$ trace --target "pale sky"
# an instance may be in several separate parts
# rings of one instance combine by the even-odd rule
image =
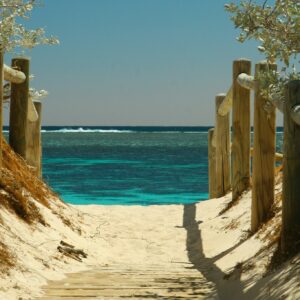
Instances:
[[[50,94],[43,104],[43,125],[185,125],[212,125],[214,121],[214,99],[216,94],[227,91],[231,83],[232,60],[244,57],[251,59],[254,64],[262,59],[252,41],[241,45],[234,39],[238,34],[223,7],[228,1],[218,0],[44,0],[45,6],[35,10],[28,25],[35,27],[44,27],[49,34],[56,35],[62,43],[58,46],[41,46],[31,52],[31,71],[35,76],[32,86],[48,90]],[[10,63],[7,55],[5,63]]]

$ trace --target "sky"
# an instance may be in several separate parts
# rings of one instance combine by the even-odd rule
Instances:
[[[42,121],[43,125],[115,125],[136,126],[140,125],[173,126],[202,126],[214,124],[215,95],[227,91],[231,85],[232,65],[233,60],[243,57],[251,59],[254,64],[263,59],[258,52],[255,43],[251,42],[240,44],[235,39],[238,34],[223,7],[228,1],[216,0],[44,0],[44,6],[33,11],[31,20],[27,22],[29,27],[44,27],[48,33],[57,36],[60,41],[60,46],[40,46],[29,53],[31,60],[31,73],[35,75],[32,86],[49,91],[49,95],[43,102],[43,112]],[[7,56],[6,63],[10,63]]]

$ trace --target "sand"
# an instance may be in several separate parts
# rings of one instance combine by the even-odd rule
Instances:
[[[73,206],[60,203],[55,199],[51,199],[51,209],[47,209],[37,203],[49,226],[38,224],[29,226],[4,209],[0,211],[2,222],[0,229],[1,238],[15,256],[16,266],[6,274],[2,274],[0,280],[0,299],[37,299],[46,293],[48,281],[69,280],[68,273],[78,278],[91,274],[108,274],[113,277],[117,271],[133,273],[141,280],[149,280],[141,278],[164,278],[174,279],[172,285],[184,278],[195,278],[200,285],[191,291],[200,299],[300,299],[300,277],[299,256],[274,271],[268,270],[276,244],[271,243],[271,238],[277,234],[276,228],[281,212],[255,235],[249,237],[250,219],[251,191],[243,195],[239,203],[223,214],[219,215],[231,198],[230,194],[223,198],[210,200],[191,205],[143,206]],[[88,258],[80,262],[59,253],[56,248],[62,240],[86,251]],[[155,291],[165,297],[160,299],[175,299],[176,292],[168,295],[165,285],[159,285]],[[115,285],[122,284],[122,279],[118,278]],[[180,296],[190,299],[183,291]],[[280,185],[275,191],[280,192]],[[111,290],[115,289],[112,283]],[[100,295],[97,299],[102,299]]]

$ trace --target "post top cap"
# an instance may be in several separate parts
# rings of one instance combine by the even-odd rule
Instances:
[[[13,57],[12,60],[25,60],[29,61],[31,59],[29,57],[23,56],[16,56],[18,57]]]
[[[234,61],[241,62],[239,61],[251,62],[251,60],[247,58],[240,58]]]
[[[226,93],[219,93],[215,96],[218,97],[226,97]]]

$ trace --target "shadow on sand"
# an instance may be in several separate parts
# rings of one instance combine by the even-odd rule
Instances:
[[[215,288],[215,299],[244,299],[243,286],[240,280],[241,273],[238,269],[233,276],[234,282],[231,280],[225,280],[226,274],[214,263],[242,243],[237,244],[216,256],[211,258],[205,257],[200,229],[199,228],[199,223],[196,219],[196,204],[189,204],[184,206],[183,221],[183,226],[187,232],[186,246],[188,258],[191,263],[193,268],[197,269],[206,279],[208,281],[214,284]],[[232,289],[234,283],[234,296]]]

